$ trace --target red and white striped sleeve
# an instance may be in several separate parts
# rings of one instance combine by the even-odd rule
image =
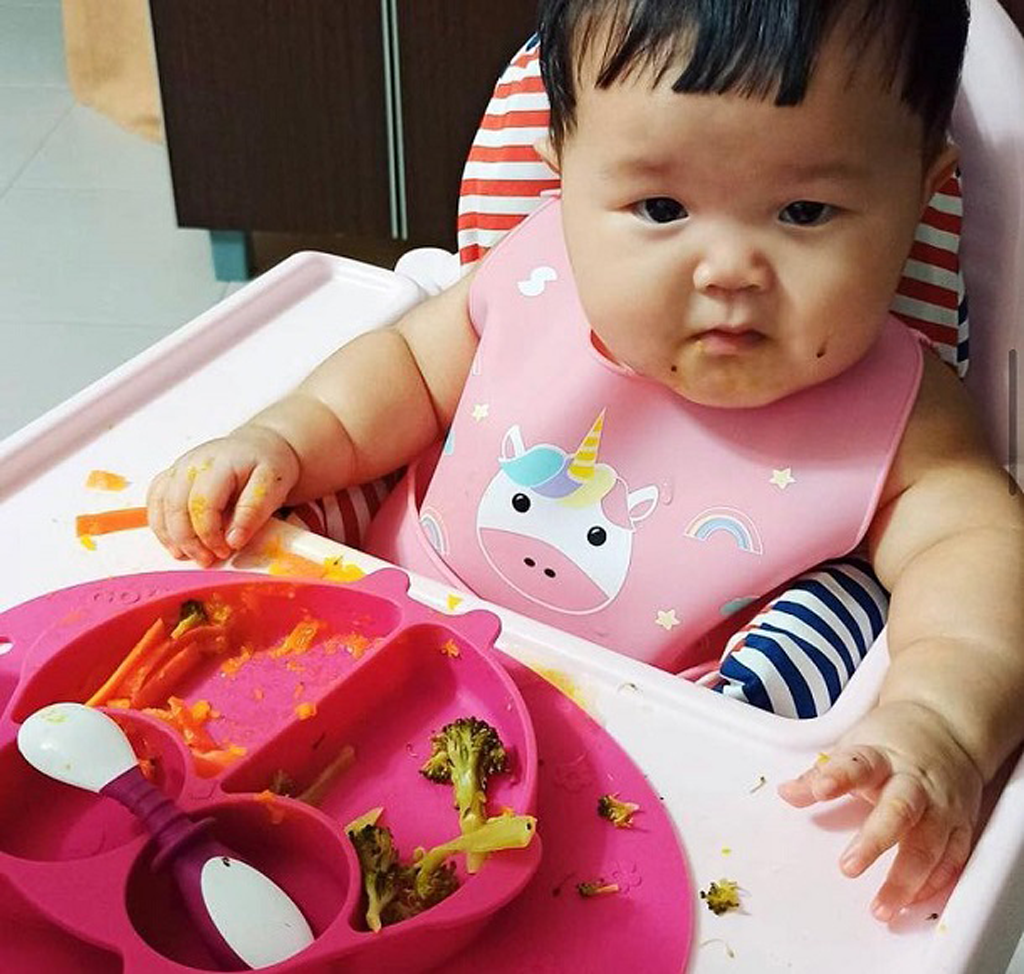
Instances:
[[[535,143],[547,134],[549,111],[541,77],[537,44],[531,40],[513,59],[498,82],[473,142],[463,173],[458,212],[458,241],[460,261],[464,268],[474,264],[507,232],[539,206],[545,194],[557,191],[560,184],[559,176],[545,164],[534,148]]]

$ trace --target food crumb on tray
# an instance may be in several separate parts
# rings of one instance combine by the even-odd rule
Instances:
[[[729,912],[741,909],[740,890],[738,883],[732,880],[722,878],[716,882],[712,881],[707,890],[701,890],[699,894],[701,899],[705,901],[709,909],[716,915],[722,915]]]
[[[94,469],[88,475],[85,484],[87,488],[114,492],[123,490],[129,485],[129,481],[123,476],[106,470]]]

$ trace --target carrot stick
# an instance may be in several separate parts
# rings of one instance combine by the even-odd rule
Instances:
[[[131,673],[127,675],[121,688],[130,701],[129,705],[134,708],[138,707],[137,701],[138,695],[148,679],[159,667],[163,666],[172,655],[176,653],[177,647],[173,639],[167,638],[160,646],[156,647],[146,660],[142,660],[139,664]]]
[[[90,536],[145,527],[147,523],[147,509],[143,507],[110,510],[89,514],[84,514],[76,516],[76,534],[80,537],[86,535]]]
[[[188,631],[171,643],[176,647],[173,655],[167,658],[153,674],[147,677],[132,701],[132,706],[138,708],[153,706],[166,700],[175,689],[177,684],[206,656],[223,653],[228,647],[226,635],[220,627],[202,626]]]
[[[211,643],[219,649],[223,639],[223,627],[200,625],[186,631],[177,637],[171,636],[165,643],[138,666],[124,686],[125,693],[132,701],[132,707],[138,707],[137,699],[148,680],[173,658],[192,643],[199,641],[204,643],[204,650],[207,652]]]
[[[120,683],[140,662],[151,651],[166,637],[166,629],[162,620],[158,618],[151,626],[135,646],[125,657],[108,678],[101,686],[85,703],[89,706],[101,706],[108,698],[113,697]]]
[[[199,660],[202,654],[200,644],[193,643],[177,653],[163,665],[161,669],[143,685],[132,702],[134,707],[141,708],[153,706],[165,701],[180,681]]]

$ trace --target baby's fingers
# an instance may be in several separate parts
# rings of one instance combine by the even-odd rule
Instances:
[[[291,487],[283,478],[264,465],[258,465],[235,502],[234,510],[226,530],[226,543],[234,550],[241,549],[284,502]]]
[[[957,826],[952,830],[943,855],[926,882],[917,893],[915,901],[924,900],[946,889],[955,882],[963,870],[970,855],[972,843],[972,829],[967,826]]]
[[[219,519],[220,511],[214,507],[204,488],[196,488],[201,474],[200,467],[193,463],[183,470],[179,468],[172,472],[167,481],[163,494],[163,519],[165,530],[171,546],[175,547],[185,556],[204,566],[209,566],[215,559],[216,553],[202,541],[197,530],[200,526],[209,537],[211,530],[210,523],[214,517]]]
[[[199,467],[192,483],[187,502],[189,517],[196,535],[204,547],[218,558],[223,559],[230,557],[232,551],[225,539],[226,512],[229,507],[237,489],[236,472],[227,459],[218,457],[207,461]]]
[[[159,540],[168,550],[173,557],[180,559],[184,556],[180,548],[170,537],[166,524],[164,510],[165,496],[169,479],[173,471],[163,471],[154,478],[147,493],[147,518],[150,527]]]
[[[788,802],[797,807],[805,807],[820,801],[827,801],[855,791],[868,791],[881,787],[892,773],[889,761],[885,754],[873,747],[859,746],[837,750],[833,755],[823,755],[816,764],[797,778],[779,785],[779,794]]]
[[[916,882],[914,893],[929,875],[945,847],[947,833],[930,819],[918,828],[912,838],[908,835],[918,824],[929,808],[930,800],[920,781],[915,776],[897,772],[886,783],[879,793],[874,808],[840,859],[840,868],[848,876],[858,876],[884,852],[907,836],[908,840],[901,850],[902,863],[893,869],[894,874],[905,876],[908,880],[899,880],[900,885]],[[916,880],[927,862],[927,871]]]
[[[935,812],[928,814],[900,840],[899,850],[885,882],[874,899],[871,909],[875,917],[884,922],[891,920],[901,909],[919,899],[934,877],[943,886],[954,878],[959,869],[953,871],[951,863],[959,858],[962,844],[951,835],[948,827]],[[939,871],[947,878],[943,881]],[[947,855],[951,859],[947,867]]]

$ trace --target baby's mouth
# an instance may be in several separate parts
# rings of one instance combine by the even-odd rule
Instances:
[[[694,336],[693,341],[701,352],[712,355],[738,355],[756,348],[766,339],[765,335],[753,328],[720,326],[703,331]]]

